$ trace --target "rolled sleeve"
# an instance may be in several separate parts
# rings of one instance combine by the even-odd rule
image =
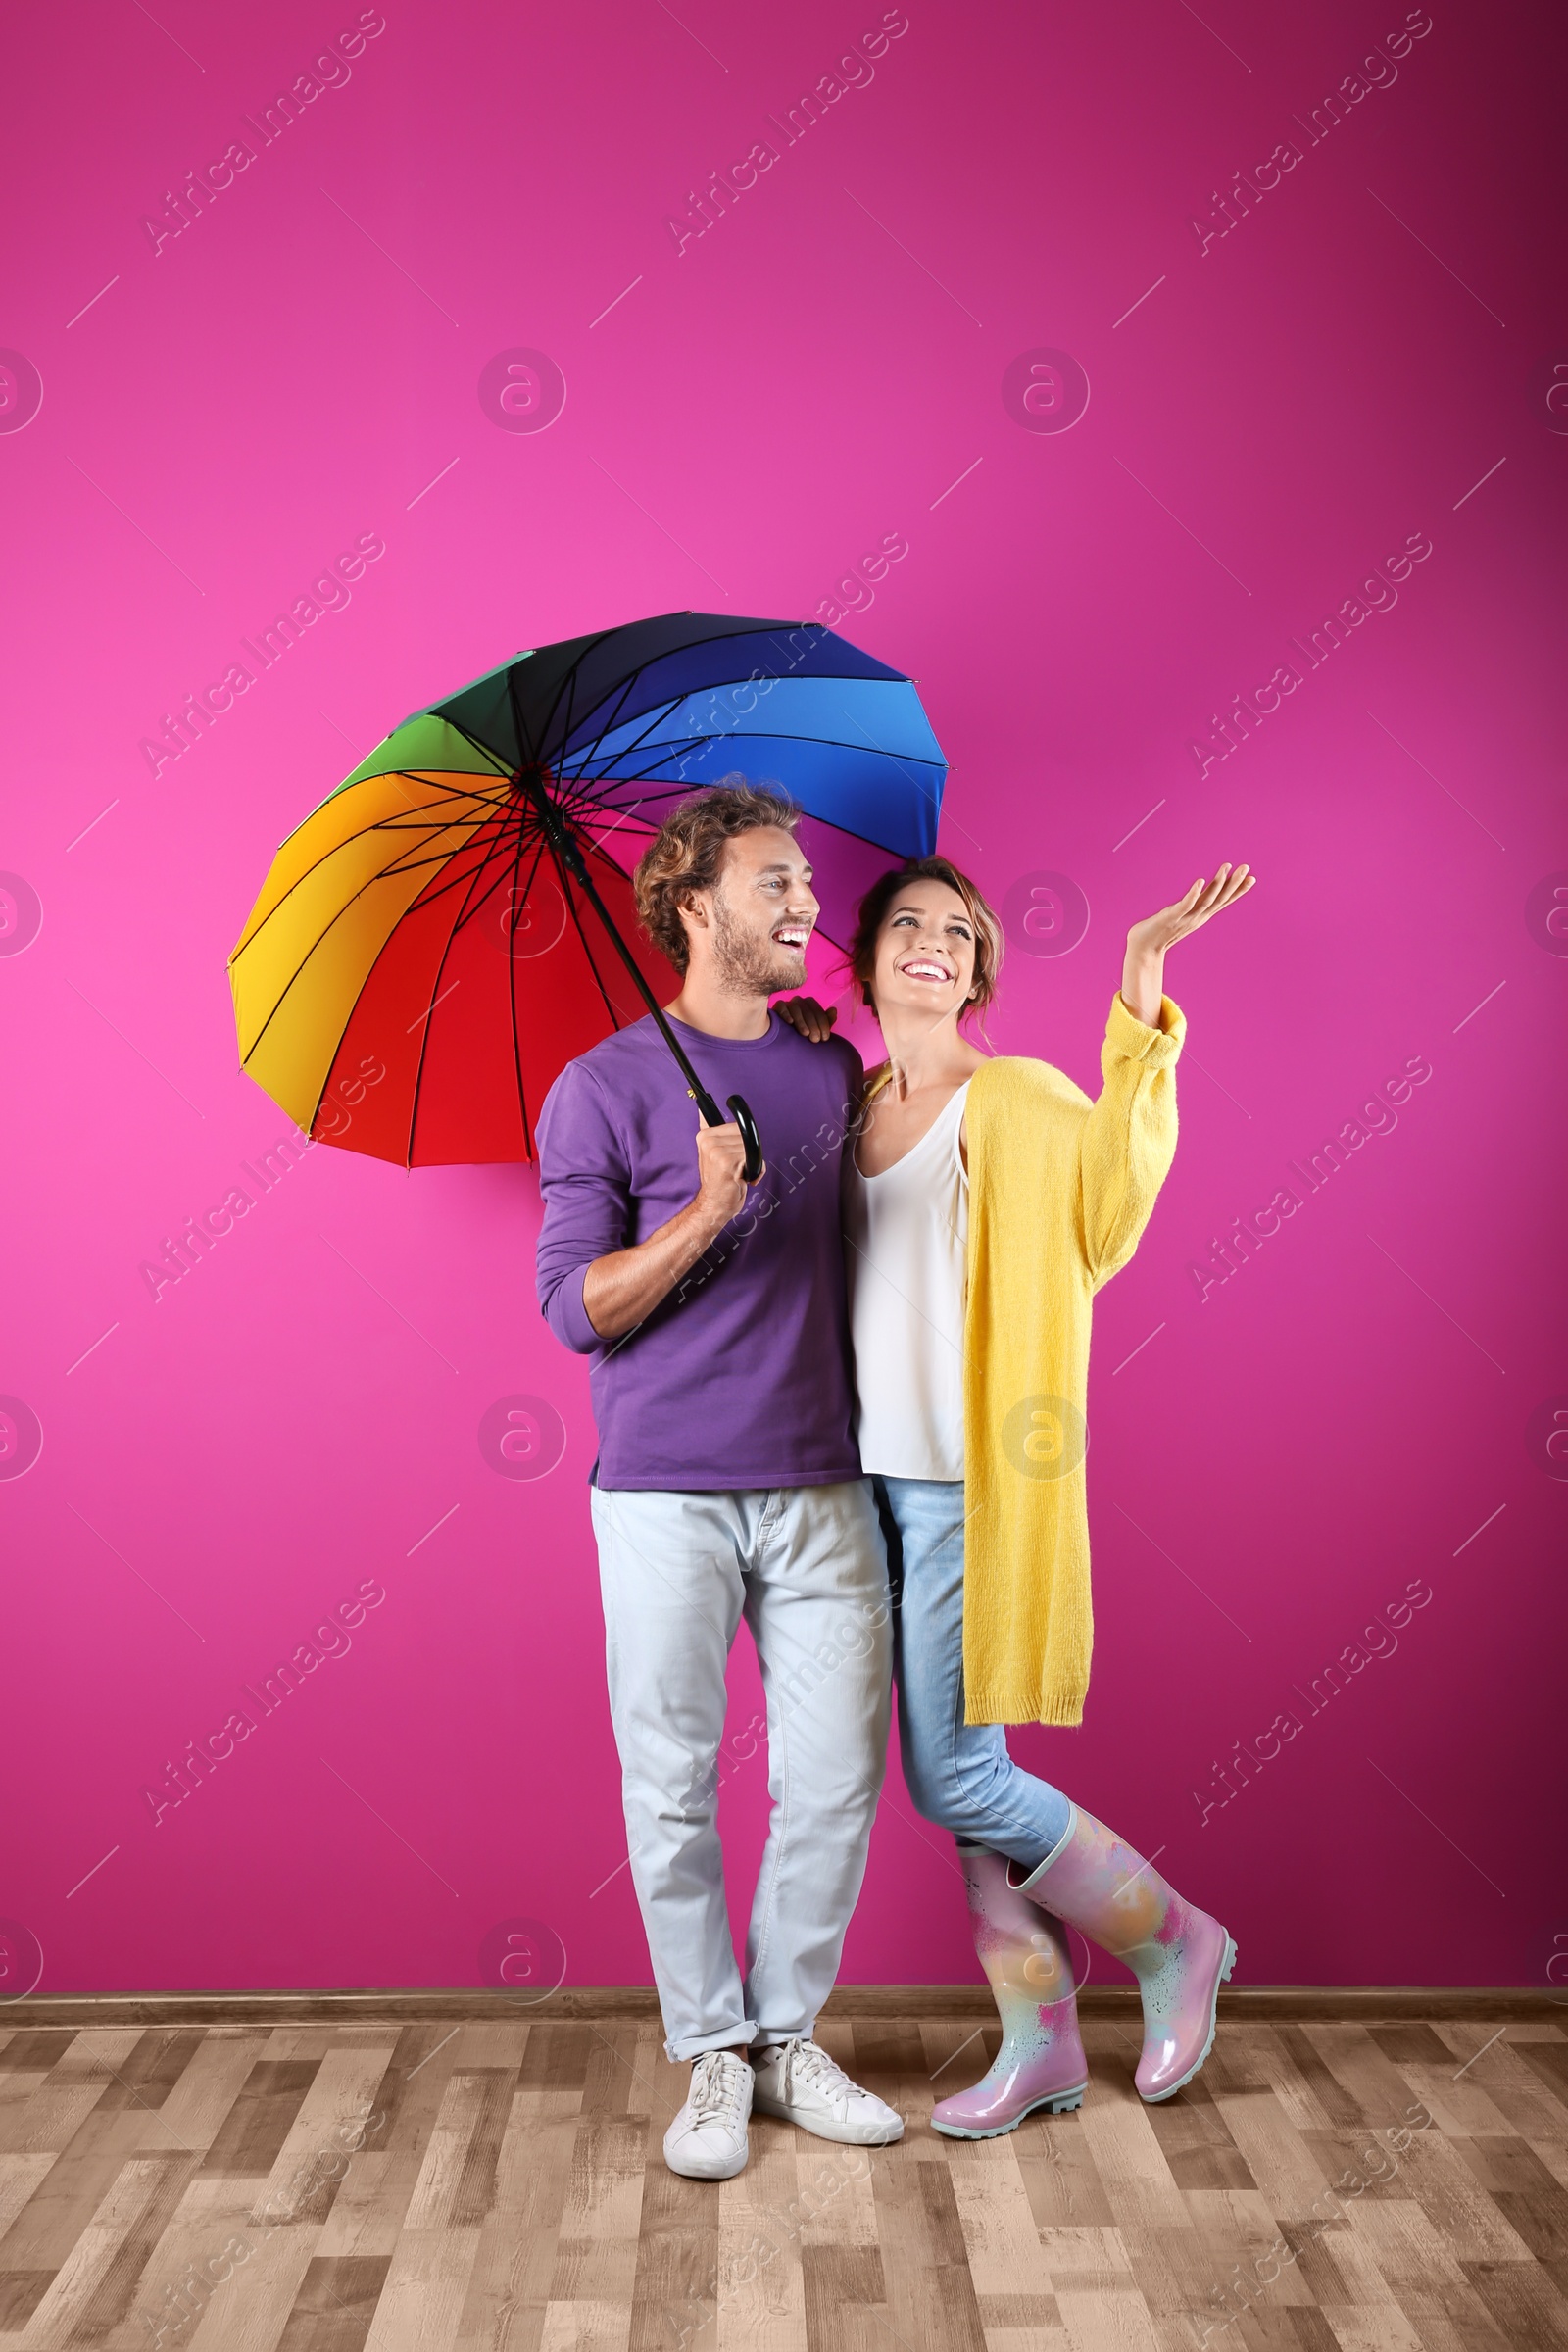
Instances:
[[[570,1064],[550,1091],[538,1121],[540,1182],[544,1212],[536,1251],[536,1289],[541,1308],[556,1338],[575,1352],[590,1353],[606,1344],[589,1320],[583,1301],[584,1277],[593,1260],[626,1247],[631,1211],[631,1189],[626,1151],[602,1088],[581,1064]]]
[[[1118,991],[1112,998],[1102,1059],[1105,1077],[1110,1077],[1110,1059],[1120,1057],[1142,1061],[1152,1068],[1169,1067],[1179,1058],[1187,1028],[1185,1016],[1168,995],[1161,998],[1158,1027],[1149,1026],[1132,1013]]]
[[[587,1263],[567,1274],[558,1283],[548,1298],[542,1298],[543,1311],[553,1333],[567,1348],[587,1354],[606,1344],[589,1320],[583,1298]]]

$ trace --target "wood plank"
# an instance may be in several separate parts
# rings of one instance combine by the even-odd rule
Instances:
[[[1214,2104],[1273,2214],[1280,2220],[1307,2221],[1330,2183],[1322,2164],[1306,2142],[1300,2130],[1293,2127],[1284,2106],[1271,2088],[1259,2091],[1218,2095]],[[1319,2102],[1313,2099],[1314,2112],[1321,2112]]]
[[[710,2344],[720,2352],[795,2352],[807,2343],[807,2300],[803,2230],[798,2222],[803,2164],[798,2135],[790,2127],[770,2121],[763,2128],[753,2122],[753,2156],[744,2174],[719,2185],[713,2272],[702,2261],[684,2275],[680,2291],[665,2307],[662,2340],[646,2328],[654,2313],[644,2311],[644,2340],[705,2352]]]
[[[161,2105],[159,2118],[173,2142],[207,2154],[257,2062],[266,2052],[266,2036],[258,2032],[227,2035],[204,2034],[197,2050]]]
[[[814,2352],[865,2352],[876,2339],[887,2340],[886,2284],[879,2249],[823,2246],[801,2250],[806,2321],[802,2344]]]
[[[4,2243],[14,2222],[28,2203],[53,2167],[56,2158],[50,2151],[39,2151],[29,2155],[8,2155],[0,2158],[0,2267],[14,2267]]]
[[[269,2180],[254,2217],[259,2221],[280,2215],[289,2225],[318,2227],[329,2212],[370,2111],[388,2057],[384,2047],[359,2045],[329,2047],[317,2058],[278,2062],[290,2079],[310,2071],[270,2168]],[[268,2120],[269,2128],[285,2117],[291,2091],[279,2087]],[[266,2141],[259,2121],[242,2152],[259,2159]],[[254,2160],[246,2169],[261,2169]]]
[[[929,2131],[932,2099],[978,2077],[994,2020],[953,2066],[963,2019],[864,2014],[824,2022],[823,2046],[906,2117],[905,2139],[885,2149],[845,2149],[772,2119],[754,2119],[750,2167],[727,2184],[682,2181],[662,2165],[662,2133],[687,2086],[651,2017],[398,2016],[396,1995],[384,2016],[292,2017],[270,2033],[233,2019],[61,2029],[0,2026],[0,2076],[40,2145],[0,2159],[0,2352],[147,2352],[160,2320],[168,2352],[1568,2352],[1568,2048],[1558,2020],[1459,2017],[1278,2018],[1227,2027],[1202,2077],[1177,2100],[1149,2109],[1131,2085],[1139,2039],[1127,2007],[1090,2022],[1093,2087],[1083,2110],[982,2142],[952,2142]],[[307,2196],[288,2182],[319,2153],[336,2173]],[[1387,2126],[1419,2102],[1428,2126],[1401,2136]],[[379,2129],[353,2145],[368,2109]]]
[[[491,2211],[483,2222],[456,2342],[466,2352],[515,2352],[538,2339],[555,2267],[557,2241],[569,2177],[576,2112],[555,2113],[558,2094],[529,2092],[514,2089],[496,2161]],[[639,2256],[645,2256],[650,2238],[648,2189],[645,2184]],[[666,2175],[661,2162],[648,2186]],[[661,2352],[670,2352],[667,2337]]]
[[[1020,2176],[1024,2182],[1037,2228],[1097,2228],[1112,2226],[1111,2206],[1081,2125],[1081,2111],[1060,2117],[1031,2117],[1011,2135]]]
[[[69,2036],[51,2069],[30,2094],[8,2118],[7,2138],[9,2152],[30,2154],[43,2150],[64,2151],[114,2082],[114,2071],[142,2038],[136,2029],[88,2029]]]
[[[1504,2219],[1538,2261],[1548,2263],[1568,2257],[1568,2201],[1557,2179],[1527,2142],[1512,2134],[1468,2137],[1459,2143],[1461,2155]]]
[[[319,2061],[279,2059],[270,2056],[255,2060],[240,2089],[205,2152],[202,2169],[214,2177],[269,2177],[293,2127],[302,2101],[314,2082]]]
[[[277,2352],[363,2352],[384,2283],[389,2263],[383,2258],[315,2258],[310,2261],[278,2343]]]
[[[976,2294],[992,2296],[1018,2293],[1054,2299],[1055,2288],[1025,2184],[1018,2169],[1012,2133],[989,2140],[947,2142],[946,2172]]]
[[[1562,2138],[1568,2132],[1568,2106],[1549,2091],[1513,2041],[1521,2029],[1464,2023],[1440,2028],[1443,2039],[1451,2055],[1451,2068],[1471,2067],[1508,2129],[1529,2139]]]
[[[171,2163],[158,2159],[134,2159],[121,2168],[107,2194],[93,2211],[20,2336],[25,2348],[57,2345],[80,2337],[101,2292],[117,2267],[122,2246],[130,2241],[148,2210],[169,2194]]]
[[[1481,2262],[1464,2265],[1471,2284],[1492,2319],[1515,2352],[1568,2352],[1568,2300],[1538,2265]]]
[[[479,2239],[478,2229],[450,2227],[401,2230],[365,2342],[364,2352],[447,2352],[456,2338]],[[624,2348],[625,2325],[623,2314],[620,2323],[620,2345]]]
[[[1173,2180],[1148,2107],[1130,2088],[1120,2095],[1103,2093],[1093,2082],[1080,2115],[1085,2141],[1105,2192],[1115,2224],[1176,2228],[1189,2227],[1190,2217],[1181,2189]]]
[[[1178,2189],[1254,2189],[1257,2184],[1202,2077],[1177,2098],[1149,2106],[1146,2114],[1172,2180]]]

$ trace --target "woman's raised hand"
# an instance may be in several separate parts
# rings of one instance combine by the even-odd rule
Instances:
[[[1128,954],[1163,955],[1169,947],[1208,921],[1211,917],[1253,888],[1256,878],[1245,863],[1233,867],[1222,863],[1211,880],[1198,879],[1182,899],[1128,930]]]
[[[1251,890],[1256,878],[1245,863],[1234,867],[1222,863],[1211,880],[1197,879],[1182,899],[1129,929],[1121,993],[1128,1009],[1147,1026],[1158,1026],[1163,989],[1163,960],[1168,949]]]

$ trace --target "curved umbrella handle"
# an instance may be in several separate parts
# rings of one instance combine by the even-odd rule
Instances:
[[[741,1133],[745,1147],[744,1177],[748,1185],[756,1183],[761,1172],[763,1163],[762,1149],[759,1131],[754,1116],[744,1099],[737,1094],[727,1098],[727,1105]]]
[[[763,1161],[761,1142],[755,1118],[744,1099],[737,1094],[727,1098],[728,1109],[742,1136],[744,1147],[743,1176],[748,1185],[755,1183],[762,1172]],[[698,1104],[700,1114],[707,1125],[713,1127],[724,1123],[715,1102],[706,1090],[690,1089]]]

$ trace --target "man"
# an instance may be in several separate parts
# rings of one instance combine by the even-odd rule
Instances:
[[[738,1128],[705,1128],[651,1017],[617,1033],[565,1068],[540,1113],[539,1299],[558,1338],[588,1354],[600,1447],[590,1497],[599,1550],[612,1713],[620,1757],[631,1868],[649,1942],[671,2061],[694,2060],[690,2089],[663,2141],[670,2169],[694,2179],[729,2179],[746,2165],[752,2106],[834,2140],[878,2145],[902,2136],[900,2115],[853,2082],[811,2037],[858,1891],[885,1761],[891,1648],[883,1539],[855,1444],[839,1199],[840,1164],[861,1066],[845,1041],[809,1044],[768,1008],[771,995],[803,985],[806,947],[819,911],[790,804],[736,780],[681,805],[657,835],[634,875],[643,925],[683,978],[667,1012],[710,1096],[744,1095],[758,1119],[767,1163],[749,1193]],[[725,1663],[743,1613],[755,1638],[767,1702],[771,1821],[752,1910],[743,1985],[730,1937],[716,1821],[716,1756],[725,1719]]]

